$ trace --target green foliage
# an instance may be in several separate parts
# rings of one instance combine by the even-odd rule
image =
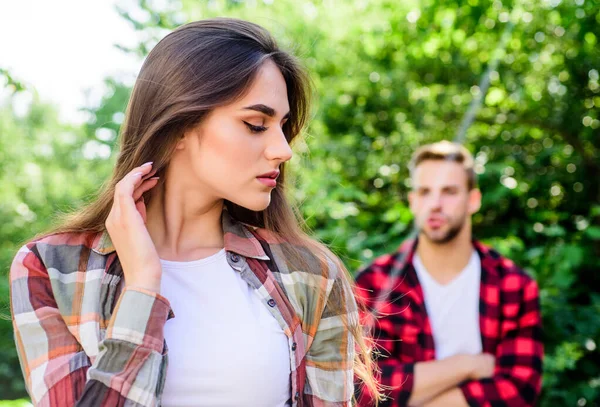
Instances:
[[[18,80],[14,78],[8,70],[0,68],[0,78],[4,78],[4,85],[7,89],[13,93],[21,91],[25,89],[25,85],[24,85]]]
[[[10,400],[0,401],[0,407],[30,407],[33,405],[27,400],[22,399],[20,400]]]
[[[429,0],[400,2],[389,0],[354,1],[298,0],[258,1],[213,0],[205,2],[182,0],[159,10],[148,1],[140,0],[137,11],[121,9],[121,14],[143,33],[144,42],[129,51],[143,56],[167,30],[187,21],[218,15],[245,18],[268,27],[281,42],[296,50],[311,72],[316,90],[316,105],[305,143],[298,144],[292,165],[296,175],[294,196],[310,228],[342,257],[351,270],[396,247],[410,233],[412,217],[407,206],[408,176],[406,165],[412,152],[422,143],[454,138],[473,99],[482,98],[482,105],[466,135],[466,145],[475,155],[484,202],[482,210],[473,217],[475,234],[524,267],[539,281],[544,318],[546,359],[541,407],[565,406],[600,399],[600,273],[600,186],[596,178],[600,173],[600,78],[600,47],[600,7],[594,1],[496,1],[479,0],[436,2]],[[18,243],[46,227],[56,210],[76,206],[94,192],[109,173],[114,153],[114,139],[123,115],[129,88],[109,79],[109,92],[99,107],[90,107],[91,121],[81,129],[58,124],[52,110],[35,101],[27,117],[17,118],[6,105],[0,112],[0,216],[8,221],[0,225],[0,264],[5,271]],[[11,397],[22,393],[10,337],[10,324],[1,321],[0,396]],[[486,95],[481,94],[482,77],[495,57],[500,63],[489,75],[490,87]],[[505,48],[500,45],[503,33],[509,35]],[[7,288],[0,283],[2,298],[7,297]]]

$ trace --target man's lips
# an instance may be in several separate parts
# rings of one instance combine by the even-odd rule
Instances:
[[[427,225],[432,228],[438,228],[444,225],[446,222],[445,218],[439,217],[431,217],[427,219]]]

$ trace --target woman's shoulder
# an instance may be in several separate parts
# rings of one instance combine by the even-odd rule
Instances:
[[[306,236],[295,237],[285,236],[263,228],[251,227],[252,232],[263,245],[268,247],[269,255],[275,261],[284,265],[284,270],[290,272],[304,272],[310,274],[316,274],[331,280],[337,279],[343,270],[343,265],[340,259],[325,245],[317,240]]]
[[[15,261],[19,259],[33,256],[42,263],[46,269],[51,268],[60,271],[67,269],[78,269],[82,256],[89,257],[89,253],[99,244],[101,233],[93,232],[60,232],[40,235],[30,240],[21,247],[17,254]]]

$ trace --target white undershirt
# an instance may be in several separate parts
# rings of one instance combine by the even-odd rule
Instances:
[[[225,249],[205,259],[189,262],[177,262],[161,260],[163,270],[161,292],[169,301],[176,317],[166,322],[164,331],[168,349],[168,367],[162,402],[162,406],[231,407],[245,406],[268,407],[286,407],[291,395],[290,368],[290,354],[288,340],[279,324],[262,303],[256,293],[227,262]]]
[[[469,262],[459,275],[446,285],[442,285],[435,280],[425,268],[419,256],[415,254],[413,264],[423,291],[427,311],[432,330],[435,347],[436,359],[440,360],[460,353],[475,354],[481,353],[482,347],[479,319],[479,306],[481,271],[481,261],[476,251],[474,250]]]

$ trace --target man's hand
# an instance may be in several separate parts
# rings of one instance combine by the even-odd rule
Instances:
[[[474,355],[468,355],[468,362],[470,366],[468,376],[469,380],[478,380],[492,377],[494,373],[495,365],[495,358],[492,354],[485,353]]]

